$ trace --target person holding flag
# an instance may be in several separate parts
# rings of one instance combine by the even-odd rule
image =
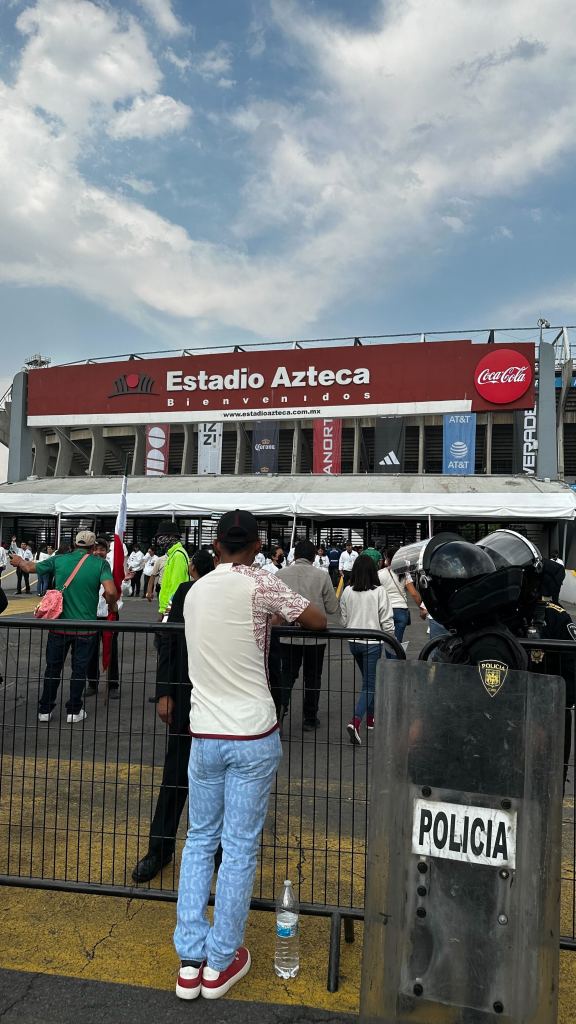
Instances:
[[[125,472],[122,484],[119,508],[115,526],[113,542],[108,557],[113,579],[118,595],[122,595],[122,585],[125,575],[125,553],[124,536],[126,531],[127,509],[127,473]],[[102,664],[103,670],[108,672],[108,683],[107,692],[111,695],[118,696],[119,682],[117,678],[115,687],[111,685],[111,674],[108,670],[112,667],[113,651],[114,647],[114,661],[117,667],[117,655],[118,633],[107,630],[102,633]],[[113,611],[109,611],[107,617],[111,621],[118,621],[119,617],[117,609]]]

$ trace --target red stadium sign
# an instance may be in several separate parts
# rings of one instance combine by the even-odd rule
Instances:
[[[518,344],[514,350],[464,341],[453,341],[241,352],[169,357],[131,362],[116,362],[54,367],[30,371],[28,379],[28,424],[34,426],[101,424],[138,424],[288,418],[338,419],[342,417],[485,411],[504,405],[510,409],[531,409],[534,404],[534,344]]]

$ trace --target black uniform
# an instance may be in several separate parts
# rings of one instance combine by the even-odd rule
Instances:
[[[534,650],[529,652],[529,667],[531,671],[563,676],[566,686],[566,702],[564,748],[564,782],[566,779],[571,748],[572,732],[572,711],[576,698],[576,654],[553,653]],[[576,626],[568,612],[561,606],[552,602],[544,604],[544,616],[539,623],[541,639],[576,641]]]
[[[170,859],[175,847],[175,839],[181,815],[188,796],[188,766],[191,742],[189,727],[191,687],[188,674],[186,643],[183,633],[166,634],[159,632],[156,699],[167,696],[174,700],[173,720],[170,725],[161,786],[151,826],[149,845],[149,852],[159,852],[163,861]],[[183,613],[184,600],[193,582],[183,582],[177,589],[173,597],[167,621],[171,623],[184,623]]]

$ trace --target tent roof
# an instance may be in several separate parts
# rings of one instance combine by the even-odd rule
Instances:
[[[396,518],[433,516],[444,519],[571,520],[576,514],[576,495],[567,485],[523,476],[510,477],[492,476],[452,477],[435,475],[309,476],[204,476],[128,477],[128,514],[133,515],[151,515],[210,516],[240,506],[262,516],[297,515],[317,518]],[[47,478],[0,485],[0,515],[114,515],[118,508],[121,478],[115,477],[89,477]]]

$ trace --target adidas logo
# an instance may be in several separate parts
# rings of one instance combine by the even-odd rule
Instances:
[[[380,466],[384,465],[389,466],[393,465],[398,466],[400,465],[399,459],[394,451],[390,451],[379,463]]]

